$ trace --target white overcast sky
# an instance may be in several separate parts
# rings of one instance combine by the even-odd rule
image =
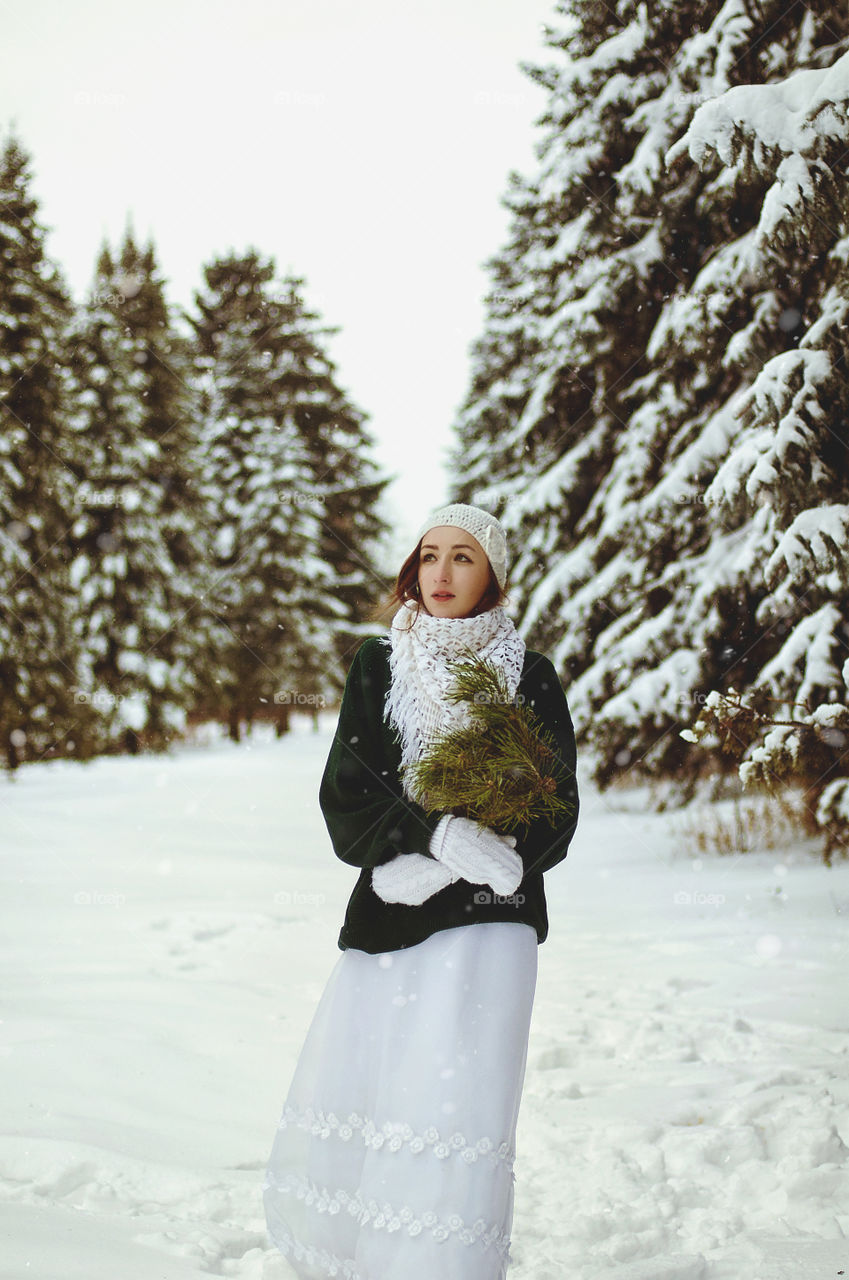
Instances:
[[[509,219],[500,202],[510,169],[532,172],[545,93],[519,69],[519,61],[549,62],[541,24],[557,20],[552,0],[92,0],[0,0],[4,46],[0,118],[4,138],[12,126],[33,159],[34,190],[49,232],[48,247],[78,299],[85,296],[103,237],[117,245],[129,220],[139,241],[152,235],[171,300],[187,307],[201,282],[201,266],[214,255],[253,246],[306,279],[305,301],[341,332],[328,342],[340,384],[369,416],[382,467],[398,476],[387,507],[403,539],[448,492],[444,462],[454,415],[467,387],[470,343],[481,331],[488,280],[482,263],[504,243]]]

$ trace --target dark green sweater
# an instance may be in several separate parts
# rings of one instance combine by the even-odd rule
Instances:
[[[338,941],[339,949],[356,948],[373,954],[413,946],[439,930],[484,921],[520,921],[534,926],[541,944],[549,930],[542,874],[564,859],[577,823],[578,799],[575,775],[576,755],[574,734],[566,699],[551,661],[539,653],[527,649],[518,690],[554,737],[567,773],[559,791],[575,808],[555,829],[544,819],[518,829],[516,850],[526,867],[523,879],[513,896],[495,895],[489,886],[458,880],[417,906],[384,903],[371,887],[371,869],[403,852],[430,855],[429,840],[442,814],[429,814],[403,795],[399,775],[401,747],[394,729],[384,721],[383,712],[390,679],[388,638],[377,637],[364,640],[354,657],[346,681],[337,727],[320,786],[319,801],[335,852],[342,861],[363,869],[352,892]]]

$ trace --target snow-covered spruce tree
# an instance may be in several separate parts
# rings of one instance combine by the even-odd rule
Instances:
[[[678,39],[698,7],[685,3],[648,24],[644,6],[604,6],[578,1],[558,8],[571,34],[548,28],[548,43],[562,61],[565,52],[574,63],[523,68],[550,93],[541,121],[540,170],[531,178],[512,173],[505,203],[512,216],[508,245],[488,264],[492,280],[485,334],[476,345],[470,390],[457,425],[459,440],[455,463],[463,480],[457,492],[505,509],[505,520],[521,533],[526,554],[511,574],[515,594],[524,599],[556,550],[580,544],[576,522],[587,510],[610,466],[623,423],[622,372],[640,361],[651,327],[651,313],[675,280],[675,263],[666,264],[655,226],[658,211],[648,201],[644,217],[625,222],[616,203],[616,171],[630,158],[641,130],[629,119],[639,98],[660,92],[666,78],[662,52]],[[540,641],[551,648],[563,630],[552,609],[547,637],[544,619],[534,619]]]
[[[37,203],[31,193],[30,159],[17,139],[11,136],[4,145],[0,163],[0,745],[8,768],[53,754],[85,753],[81,736],[86,715],[78,715],[73,701],[79,661],[72,627],[72,595],[61,545],[67,524],[68,484],[65,436],[68,400],[63,369],[67,330],[72,308],[67,286],[44,252],[44,228],[39,224]]]
[[[366,415],[354,406],[338,384],[336,368],[326,351],[327,339],[339,330],[321,323],[318,314],[307,308],[303,294],[306,280],[288,274],[276,289],[269,307],[288,343],[289,356],[275,382],[275,395],[290,405],[294,423],[305,446],[312,473],[309,501],[319,520],[318,556],[333,574],[332,602],[321,602],[328,622],[332,621],[333,650],[340,663],[337,675],[347,670],[352,648],[375,629],[368,618],[386,583],[375,573],[374,548],[387,526],[378,513],[379,500],[389,480],[380,477],[372,457],[374,442],[365,425]],[[333,665],[322,670],[323,686],[334,674]]]
[[[182,729],[191,689],[191,628],[193,543],[190,518],[189,396],[184,352],[173,328],[151,245],[139,252],[129,231],[117,262],[106,245],[101,251],[91,292],[76,318],[71,370],[76,390],[76,408],[72,419],[75,483],[73,521],[68,539],[72,580],[79,597],[79,621],[86,659],[86,674],[77,695],[99,712],[102,747],[136,751],[141,744],[160,750]]]
[[[350,630],[357,617],[342,592],[349,559],[357,565],[371,516],[359,508],[358,485],[368,500],[370,477],[348,454],[360,436],[360,417],[336,386],[315,325],[300,296],[297,280],[276,283],[274,264],[251,249],[243,255],[216,259],[204,269],[206,288],[196,295],[197,314],[190,318],[196,334],[196,381],[201,397],[202,445],[201,468],[204,503],[206,579],[202,592],[206,613],[204,687],[198,710],[228,722],[231,736],[238,739],[241,723],[271,714],[284,729],[290,710],[314,708],[340,685],[341,673],[335,658],[337,636]]]
[[[781,369],[789,376],[788,397],[800,386],[804,344],[821,349],[835,304],[830,300],[838,263],[831,256],[841,238],[840,179],[832,166],[847,140],[838,111],[806,170],[820,219],[828,206],[831,231],[802,242],[762,231],[795,161],[764,138],[704,170],[676,146],[705,100],[719,100],[736,85],[776,86],[770,108],[793,103],[800,124],[814,101],[799,103],[800,82],[783,99],[780,89],[801,66],[818,78],[845,50],[849,18],[830,5],[749,4],[739,0],[703,5],[592,4],[573,0],[557,10],[574,25],[547,38],[557,61],[530,72],[550,90],[537,174],[525,183],[478,359],[472,389],[459,422],[458,469],[473,461],[455,496],[482,501],[501,513],[519,551],[511,580],[528,642],[549,650],[568,682],[581,741],[599,750],[595,777],[603,784],[628,767],[679,781],[716,766],[678,735],[710,688],[749,687],[779,650],[793,623],[785,615],[768,625],[759,609],[772,589],[764,576],[779,533],[762,506],[718,502],[710,484],[745,429],[736,410],[761,400]],[[840,473],[835,435],[819,434],[820,462]],[[839,361],[829,357],[832,404],[844,404]],[[820,464],[809,482],[816,502],[831,502]],[[488,451],[494,465],[487,487],[474,460]]]
[[[196,398],[191,386],[192,346],[185,334],[177,331],[175,309],[169,304],[152,242],[139,250],[130,231],[126,233],[114,278],[113,296],[120,295],[120,315],[135,343],[134,361],[145,377],[141,392],[145,403],[145,434],[156,439],[158,447],[158,483],[162,491],[161,518],[163,533],[174,567],[180,571],[171,582],[173,597],[168,610],[174,616],[183,616],[194,600],[188,585],[198,566],[196,542],[197,530],[192,513],[199,498],[194,489],[198,434],[196,427]],[[192,647],[185,642],[181,649],[186,661]]]
[[[769,183],[745,267],[763,277],[794,282],[797,296],[791,309],[781,297],[772,298],[772,322],[798,334],[798,342],[768,358],[737,405],[738,429],[704,498],[741,533],[737,556],[755,565],[765,589],[754,620],[766,637],[773,634],[772,653],[748,684],[745,699],[721,687],[713,689],[689,739],[697,741],[715,729],[724,740],[744,782],[775,790],[788,781],[802,785],[801,815],[807,830],[824,832],[827,860],[837,850],[849,854],[849,502],[849,191],[844,160],[849,141],[849,52],[832,64],[801,70],[774,84],[736,88],[702,106],[672,156],[686,154],[709,174],[723,173],[728,181],[753,172]],[[758,339],[755,326],[738,340],[741,352]]]
[[[472,380],[456,427],[457,441],[452,464],[461,481],[458,492],[462,501],[472,501],[476,493],[485,501],[500,505],[501,495],[492,485],[511,476],[541,469],[545,435],[534,429],[526,436],[520,427],[521,413],[533,390],[537,362],[542,352],[542,344],[530,315],[546,305],[545,290],[539,290],[529,265],[537,223],[544,231],[545,212],[533,188],[515,171],[509,175],[510,188],[502,203],[511,211],[510,241],[503,251],[487,262],[493,285],[485,300],[487,315],[485,331],[472,345]]]

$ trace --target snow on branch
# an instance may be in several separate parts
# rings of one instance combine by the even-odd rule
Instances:
[[[842,766],[849,738],[849,707],[842,701],[823,703],[812,710],[807,702],[796,698],[786,709],[789,714],[798,706],[804,711],[800,719],[778,718],[763,709],[771,701],[781,704],[783,699],[758,698],[754,690],[746,697],[732,687],[723,693],[713,689],[707,696],[694,727],[680,731],[679,736],[692,743],[713,746],[737,759],[739,777],[745,788],[761,788],[779,797],[788,783],[802,786],[800,815],[805,830],[825,836],[824,859],[828,864],[836,847],[846,853],[849,830],[849,778],[834,775]]]
[[[849,504],[833,504],[802,511],[782,535],[777,546],[767,562],[764,573],[768,585],[775,588],[785,568],[793,581],[806,585],[818,574],[832,569],[836,570],[845,585],[849,585]]]
[[[697,109],[684,135],[666,152],[665,163],[672,166],[685,153],[703,169],[715,158],[732,172],[751,179],[753,171],[771,182],[763,200],[749,267],[755,271],[762,260],[780,252],[786,245],[804,241],[809,251],[823,250],[837,235],[845,219],[845,166],[842,161],[849,124],[849,52],[827,68],[804,69],[775,83],[734,86]]]
[[[658,96],[650,96],[639,104],[625,122],[628,127],[637,131],[641,136],[632,158],[618,170],[617,177],[623,211],[627,214],[637,209],[639,196],[653,190],[662,174],[664,159],[670,145],[697,104],[721,94],[729,88],[729,77],[751,37],[752,21],[746,13],[744,0],[726,0],[707,30],[694,32],[684,43],[674,64],[669,67],[669,73]]]
[[[827,417],[820,393],[833,373],[830,358],[823,350],[800,349],[780,353],[768,360],[737,405],[736,413],[753,428],[741,441],[719,468],[704,497],[710,503],[737,505],[742,486],[753,504],[761,498],[774,506],[782,506],[790,472],[797,467],[805,471],[806,483],[826,481],[829,475],[817,455],[818,429]],[[817,473],[813,477],[807,476],[810,467]]]
[[[701,667],[701,659],[697,650],[683,647],[670,654],[654,668],[631,675],[626,688],[606,701],[598,713],[603,720],[614,720],[625,725],[641,725],[648,720],[661,729],[668,718],[678,719],[682,704],[690,704],[692,690],[698,683]]]
[[[712,152],[726,165],[735,165],[747,148],[757,168],[770,168],[777,153],[784,155],[812,152],[821,138],[844,137],[849,96],[849,56],[848,52],[829,68],[801,70],[783,80],[773,83],[735,86],[698,108],[685,134],[667,151],[666,164],[671,165],[686,152],[700,168]]]
[[[791,631],[773,658],[764,665],[753,684],[753,688],[772,691],[779,696],[787,698],[792,690],[797,701],[807,703],[812,697],[845,696],[847,691],[840,670],[835,661],[835,655],[840,654],[845,646],[840,634],[843,620],[840,610],[830,601],[812,613],[803,616]]]

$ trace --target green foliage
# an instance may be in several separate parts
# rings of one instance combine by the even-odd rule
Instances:
[[[525,69],[548,91],[532,169],[510,179],[508,240],[488,265],[491,280],[484,331],[473,346],[469,390],[458,412],[451,501],[478,503],[500,516],[513,549],[509,586],[517,623],[529,646],[548,653],[567,686],[578,746],[591,746],[594,782],[603,789],[618,780],[663,779],[662,795],[687,799],[698,785],[735,772],[737,743],[749,748],[749,775],[803,784],[816,822],[849,844],[849,780],[836,703],[849,708],[849,381],[846,157],[849,127],[841,86],[849,66],[849,9],[821,2],[641,4],[628,0],[564,0],[545,32],[546,66]],[[720,749],[709,755],[675,732],[703,693],[733,686],[747,696],[712,734]],[[834,744],[815,726],[772,726],[753,717],[755,691],[780,708],[806,703]]]
[[[15,137],[0,141],[0,530],[0,758],[12,772],[27,761],[65,756],[86,760],[104,751],[164,749],[192,723],[218,717],[238,740],[241,723],[271,718],[284,733],[293,694],[314,707],[344,685],[346,660],[384,583],[372,565],[386,524],[377,507],[388,481],[374,459],[365,417],[341,389],[323,340],[333,332],[304,304],[299,276],[276,282],[274,264],[253,250],[216,260],[207,267],[191,316],[170,306],[152,243],[140,248],[129,229],[117,256],[103,245],[88,298],[77,305],[45,250],[27,155]]]
[[[65,282],[45,251],[46,230],[39,221],[37,204],[31,192],[30,158],[14,135],[0,149],[0,531],[0,748],[11,771],[25,759],[40,759],[57,750],[74,751],[81,747],[82,728],[71,685],[79,659],[79,642],[74,630],[75,599],[62,543],[70,495],[65,426],[70,403],[63,368],[68,346],[67,332],[72,306]]]
[[[80,596],[76,628],[81,640],[83,660],[75,679],[77,703],[93,711],[92,746],[100,750],[162,750],[184,730],[186,707],[193,697],[196,625],[175,625],[190,616],[195,604],[195,577],[200,568],[193,482],[195,439],[185,350],[169,307],[152,243],[141,250],[128,229],[117,257],[104,242],[88,299],[75,311],[66,371],[74,399],[64,456],[73,478],[63,543]]]
[[[422,758],[402,771],[427,811],[445,811],[474,820],[505,835],[542,817],[553,826],[561,815],[572,811],[572,806],[558,795],[558,783],[563,773],[552,740],[534,712],[509,694],[504,674],[494,663],[471,654],[450,664],[456,680],[447,697],[451,703],[467,703],[471,723],[435,736]]]

